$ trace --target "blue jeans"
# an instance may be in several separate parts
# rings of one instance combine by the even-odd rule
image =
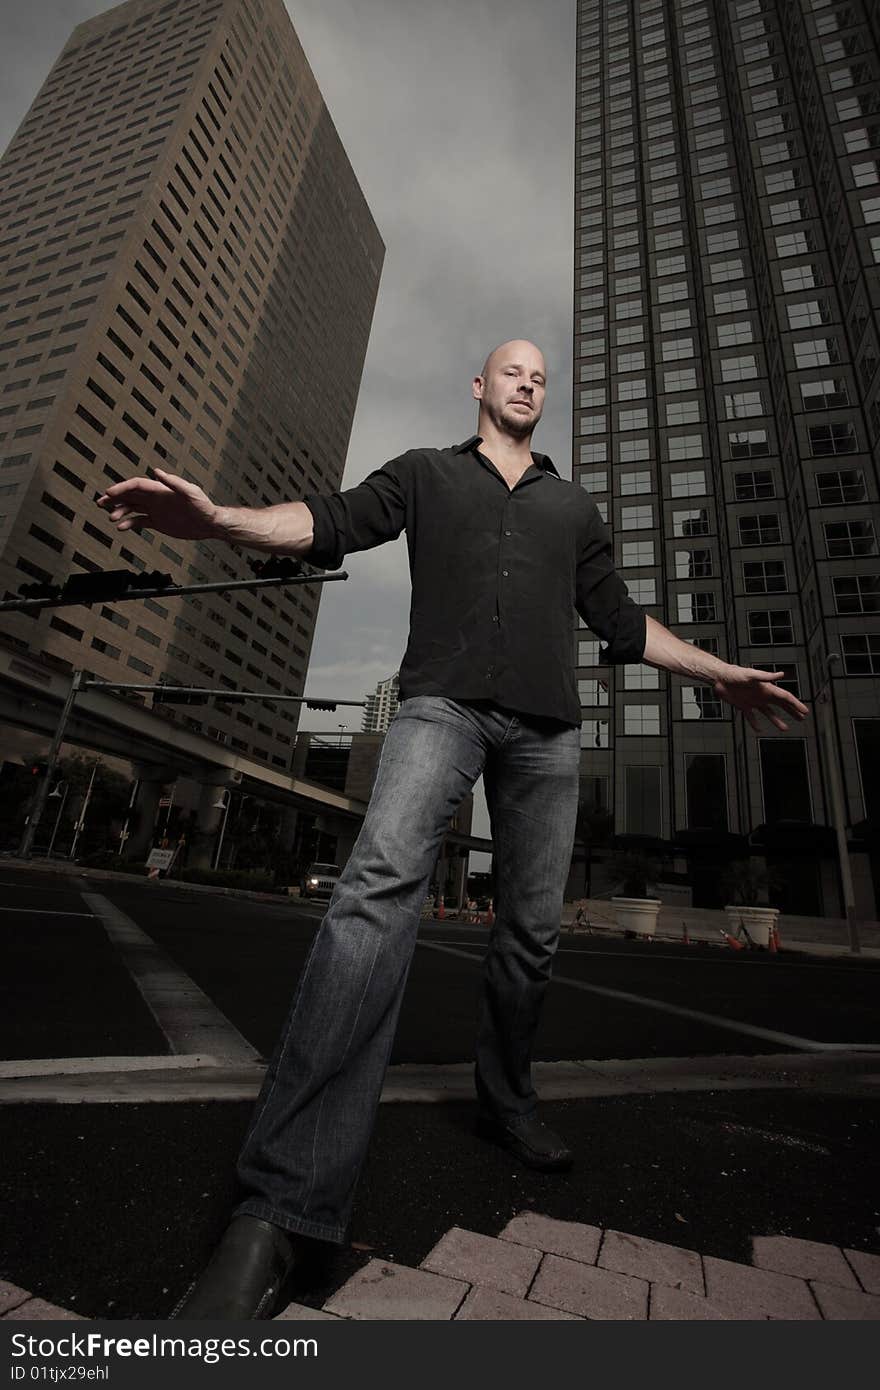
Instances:
[[[308,955],[238,1160],[237,1176],[245,1197],[235,1209],[272,1222],[287,1230],[337,1243],[344,1242],[358,1178],[371,1135],[426,894],[444,831],[454,811],[483,772],[493,836],[497,885],[495,922],[484,966],[482,1002],[476,1054],[476,1089],[483,1112],[509,1121],[530,1114],[537,1102],[530,1075],[531,1047],[559,933],[563,892],[572,852],[578,792],[579,730],[518,715],[481,703],[466,704],[435,696],[405,699],[388,731],[363,827]]]

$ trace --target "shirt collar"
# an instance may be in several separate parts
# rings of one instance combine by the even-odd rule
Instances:
[[[559,478],[558,471],[550,458],[542,454],[532,452],[531,456],[534,465],[542,471]],[[453,453],[459,455],[468,452],[476,452],[482,441],[482,436],[474,435],[453,448]]]

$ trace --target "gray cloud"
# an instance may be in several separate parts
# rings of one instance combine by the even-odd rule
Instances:
[[[571,377],[574,0],[444,0],[288,0],[288,10],[384,239],[387,254],[343,485],[352,486],[387,459],[414,445],[444,445],[468,436],[476,419],[469,385],[490,347],[511,337],[532,337],[546,352],[550,377],[547,407],[534,443],[570,472]],[[322,598],[308,684],[308,692],[357,699],[396,668],[405,645],[409,597],[405,547],[399,543],[347,559],[350,582],[328,587]],[[107,7],[87,0],[42,0],[38,6],[7,8],[4,21],[5,76],[0,102],[0,144],[5,147],[74,24]],[[343,716],[308,714],[308,727],[336,729]],[[349,728],[360,723],[351,710]]]

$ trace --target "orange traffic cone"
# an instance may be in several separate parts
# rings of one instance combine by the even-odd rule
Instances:
[[[770,928],[769,936],[768,949],[769,953],[774,954],[778,951],[777,935],[775,926]]]
[[[722,930],[720,933],[728,946],[732,949],[739,951],[745,949],[744,944],[728,933]]]
[[[438,895],[437,904],[437,920],[445,920],[445,908],[443,895]]]
[[[686,921],[682,921],[683,935],[683,944],[688,945],[690,944],[690,940]]]
[[[491,902],[485,914],[485,924],[488,926],[492,926],[494,922],[494,914]]]
[[[778,924],[774,924],[773,933],[775,941],[775,948],[777,952],[781,949],[781,941]]]

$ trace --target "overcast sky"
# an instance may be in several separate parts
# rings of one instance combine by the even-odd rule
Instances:
[[[574,46],[576,0],[292,0],[286,5],[386,245],[386,257],[344,478],[347,487],[409,446],[444,446],[468,437],[476,423],[470,384],[490,347],[512,337],[530,337],[546,351],[549,376],[547,403],[534,443],[570,476]],[[409,586],[403,540],[348,559],[349,583],[327,586],[322,598],[307,687],[309,693],[358,700],[399,666],[406,640]],[[0,95],[0,147],[5,148],[74,25],[109,7],[89,0],[43,0],[21,7],[4,0],[4,78]],[[361,710],[303,717],[303,728],[359,729]]]

